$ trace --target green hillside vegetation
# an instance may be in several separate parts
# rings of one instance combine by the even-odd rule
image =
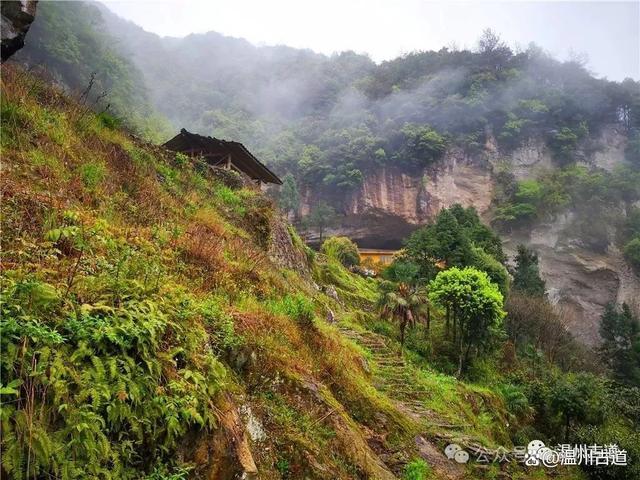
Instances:
[[[345,236],[325,239],[318,252],[309,249],[283,217],[296,211],[303,186],[319,189],[321,200],[303,222],[323,237],[341,213],[341,199],[360,185],[369,168],[389,167],[411,172],[436,165],[449,147],[479,154],[491,134],[506,153],[532,138],[541,138],[552,152],[556,168],[520,182],[508,171],[497,172],[496,227],[523,228],[570,208],[576,214],[573,227],[587,246],[603,252],[614,240],[631,265],[640,269],[639,83],[597,80],[578,62],[557,62],[533,46],[515,53],[488,30],[474,51],[415,52],[379,65],[352,51],[329,57],[286,47],[258,47],[211,32],[179,39],[160,38],[118,18],[99,5],[42,1],[26,48],[17,56],[20,63],[45,66],[66,91],[16,65],[3,65],[1,101],[2,193],[0,363],[2,478],[182,480],[188,478],[234,479],[255,469],[259,479],[406,478],[626,479],[640,476],[639,414],[640,325],[629,306],[608,306],[601,322],[602,348],[593,353],[573,339],[546,295],[536,253],[522,246],[510,267],[499,236],[471,209],[456,204],[413,233],[381,278],[370,278],[359,264],[357,245]],[[167,138],[171,129],[155,112],[165,115],[173,125],[244,142],[280,174],[288,173],[277,203],[250,186],[216,177],[205,164],[146,142]],[[525,445],[534,438],[547,443],[620,444],[632,460],[628,468],[526,468],[518,464],[457,466],[440,454],[449,442],[492,449]],[[610,172],[576,165],[602,128],[612,124],[627,134],[626,164]]]
[[[132,130],[152,140],[161,140],[171,134],[168,122],[156,112],[151,102],[143,74],[131,61],[121,54],[118,48],[118,40],[106,31],[100,10],[93,4],[82,2],[43,2],[38,9],[38,13],[29,34],[29,40],[12,60],[24,63],[34,68],[45,67],[47,72],[70,91],[77,94],[82,102],[92,106],[94,110],[123,119]]]
[[[305,227],[325,232],[327,226],[340,224],[346,197],[359,187],[369,172],[384,167],[411,173],[436,165],[448,149],[458,149],[480,158],[488,141],[496,140],[502,156],[533,139],[543,141],[554,159],[553,168],[538,174],[538,178],[516,181],[508,167],[496,169],[495,225],[503,229],[526,227],[568,210],[577,214],[572,228],[588,248],[602,252],[615,241],[636,271],[640,262],[638,236],[619,233],[632,204],[638,200],[640,157],[640,84],[630,78],[618,83],[595,78],[579,60],[557,61],[534,44],[514,51],[494,32],[486,30],[473,49],[413,52],[377,65],[365,56],[350,52],[327,56],[282,46],[258,48],[246,41],[211,32],[179,38],[162,38],[120,18],[101,5],[76,2],[45,2],[41,6],[26,46],[15,58],[28,66],[44,66],[50,74],[81,96],[93,78],[93,87],[83,100],[99,111],[106,107],[129,128],[154,142],[167,139],[182,126],[204,134],[241,141],[287,180],[278,203],[292,215],[298,211],[301,192],[311,189],[324,206],[295,221]],[[627,137],[625,164],[610,172],[578,165],[601,147],[597,141],[603,129],[612,127]]]
[[[558,62],[532,43],[526,50],[513,51],[493,31],[486,30],[474,49],[414,52],[377,65],[366,56],[348,52],[327,56],[287,47],[256,47],[245,41],[210,32],[178,39],[158,37],[100,7],[60,4],[43,4],[42,18],[36,19],[31,50],[41,52],[38,60],[56,73],[65,75],[65,63],[74,51],[82,59],[86,52],[60,47],[59,36],[69,28],[82,28],[82,22],[64,26],[61,19],[75,17],[69,8],[89,10],[98,53],[104,51],[106,43],[120,63],[133,64],[145,75],[142,82],[138,76],[130,76],[136,88],[144,90],[157,110],[164,114],[176,128],[184,127],[209,135],[242,141],[260,154],[279,174],[292,173],[300,185],[313,185],[339,206],[340,193],[359,186],[368,169],[380,166],[394,166],[407,170],[436,163],[448,146],[457,145],[472,153],[481,151],[491,131],[506,153],[534,136],[545,140],[559,166],[574,163],[579,150],[598,148],[593,141],[603,126],[615,124],[627,131],[631,139],[637,139],[640,126],[640,84],[630,79],[618,83],[594,78],[578,60]],[[637,157],[634,140],[628,146],[629,155]],[[95,55],[104,59],[99,53],[84,60],[87,65],[95,64]],[[46,39],[50,47],[40,48]]]
[[[392,478],[406,474],[428,478],[432,470],[419,456],[414,438],[419,434],[443,449],[438,420],[413,417],[371,379],[381,371],[366,347],[353,342],[326,319],[329,309],[348,332],[367,332],[367,325],[383,325],[375,313],[378,282],[349,273],[337,248],[325,248],[326,254],[313,254],[281,220],[271,202],[253,189],[229,187],[210,175],[206,167],[139,141],[24,70],[4,66],[2,82],[2,305],[1,326],[2,471],[10,478],[145,478],[149,479],[230,478],[257,463],[259,478]],[[420,400],[437,418],[462,426],[461,434],[491,447],[511,444],[506,418],[511,418],[502,394],[487,386],[468,384],[429,368],[417,358],[403,369],[415,378],[412,392],[431,392]],[[243,405],[260,422],[267,436],[251,440],[239,433],[238,407]],[[275,262],[279,252],[298,259],[295,263]],[[530,475],[516,464],[505,467],[527,479]],[[469,465],[469,474],[476,478],[484,472]],[[561,470],[561,478],[574,478],[579,473]]]
[[[443,424],[454,425],[456,438],[472,439],[488,447],[509,446],[536,436],[547,440],[600,438],[618,431],[624,448],[637,448],[629,414],[634,378],[624,390],[615,390],[591,369],[569,337],[560,350],[520,312],[515,291],[508,294],[507,277],[494,278],[505,259],[499,241],[471,209],[452,208],[409,240],[407,255],[385,272],[386,283],[352,274],[344,267],[358,263],[353,244],[346,239],[327,239],[320,255],[309,250],[279,218],[271,202],[252,189],[230,187],[211,177],[203,166],[139,141],[23,70],[5,66],[2,83],[3,225],[2,321],[2,469],[13,478],[183,478],[193,475],[227,479],[241,467],[233,457],[215,463],[207,452],[225,447],[235,407],[248,404],[268,433],[253,453],[260,478],[390,478],[391,473],[408,478],[438,478],[438,472],[420,457],[413,439],[418,433],[443,448]],[[374,384],[371,375],[388,382],[392,379],[365,344],[354,343],[349,335],[378,335],[397,351],[400,346],[396,321],[407,320],[404,342],[409,391],[429,417],[414,416],[390,392]],[[449,296],[446,290],[467,281],[486,310],[488,323],[468,323],[466,298]],[[385,289],[399,288],[392,311],[384,307],[380,318],[375,307]],[[276,244],[299,260],[293,264],[274,263],[272,250]],[[514,464],[504,467],[520,478],[544,478],[544,470],[529,473]],[[468,467],[472,478],[491,478],[497,471]],[[528,256],[527,271],[513,289],[526,288],[534,257]],[[555,478],[580,478],[580,472],[559,469]],[[464,346],[461,380],[454,377],[460,350]],[[444,257],[452,268],[437,273],[436,261]],[[339,320],[339,328],[324,321],[330,311]],[[403,308],[404,283],[413,299]],[[419,290],[430,279],[428,298]],[[457,312],[448,324],[447,305]]]
[[[564,326],[562,317],[545,296],[545,282],[540,278],[537,254],[521,245],[508,275],[500,240],[489,228],[482,224],[474,210],[456,205],[440,212],[433,223],[417,230],[406,240],[406,247],[383,273],[385,280],[381,285],[382,317],[397,324],[394,328],[388,322],[376,320],[369,328],[398,339],[407,349],[407,355],[418,365],[479,384],[499,393],[508,408],[511,426],[510,437],[514,443],[527,443],[525,438],[541,438],[547,444],[592,442],[597,438],[612,438],[613,431],[630,456],[640,448],[636,404],[640,385],[636,379],[640,361],[637,352],[640,339],[640,321],[626,304],[620,309],[610,304],[602,318],[601,333],[605,341],[597,356],[574,339]],[[631,478],[638,473],[636,464],[629,469],[585,468],[588,478]]]

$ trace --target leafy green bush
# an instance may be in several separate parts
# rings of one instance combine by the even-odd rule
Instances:
[[[306,326],[311,325],[315,316],[315,310],[312,302],[306,297],[300,294],[294,295],[287,295],[277,300],[274,300],[267,302],[267,308],[274,313],[288,316],[302,325]]]
[[[224,206],[236,215],[243,215],[246,210],[241,196],[231,188],[221,184],[216,186],[214,194],[217,200]]]
[[[13,478],[31,478],[50,474],[64,478],[136,478],[149,467],[149,461],[170,460],[186,434],[193,430],[213,428],[217,422],[210,403],[223,384],[224,368],[207,348],[207,334],[190,321],[198,314],[192,309],[189,297],[181,292],[167,291],[155,296],[136,287],[120,290],[118,304],[104,301],[76,304],[54,286],[31,277],[7,276],[3,278],[0,329],[0,340],[3,354],[0,366],[3,381],[13,386],[13,391],[3,390],[3,394],[13,399],[2,408],[3,440],[2,468]]]
[[[426,480],[430,479],[432,475],[432,471],[430,467],[424,460],[420,459],[414,459],[405,466],[403,473],[402,480]]]
[[[473,259],[471,263],[472,266],[487,273],[492,282],[496,284],[503,295],[507,295],[509,288],[509,274],[505,266],[503,265],[493,257],[484,251],[484,249],[477,247],[473,247]]]
[[[579,141],[580,140],[588,135],[589,131],[586,122],[581,122],[576,126],[572,128],[567,126],[563,126],[552,134],[548,143],[557,160],[564,164],[572,160]]]
[[[122,123],[121,119],[107,112],[100,112],[97,116],[97,118],[102,125],[107,128],[114,130],[120,128]]]
[[[625,257],[629,262],[636,270],[640,271],[640,237],[636,237],[627,243],[624,248],[624,253]]]
[[[503,398],[509,412],[518,417],[522,417],[531,414],[531,408],[527,397],[524,391],[524,389],[516,385],[510,384],[503,384],[497,389]]]
[[[340,262],[343,266],[348,267],[361,264],[357,245],[347,237],[331,237],[324,241],[321,247],[321,252],[328,256]]]
[[[446,139],[436,131],[427,125],[419,125],[407,123],[400,129],[401,145],[394,157],[397,161],[406,165],[414,167],[423,167],[432,163],[439,159],[445,152],[447,145]]]

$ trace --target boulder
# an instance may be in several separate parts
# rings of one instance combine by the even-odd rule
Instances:
[[[37,1],[3,1],[0,3],[1,21],[1,59],[3,62],[24,46],[24,39],[31,25],[35,18]]]

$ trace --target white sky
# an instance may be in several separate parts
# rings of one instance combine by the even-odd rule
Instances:
[[[362,0],[192,0],[134,1],[102,0],[112,11],[152,32],[165,36],[177,36],[214,31],[231,36],[244,38],[260,46],[281,44],[299,48],[307,48],[326,54],[346,50],[369,54],[372,59],[379,62],[409,51],[439,49],[454,42],[460,47],[474,47],[477,39],[484,28],[493,28],[512,46],[519,45],[524,48],[532,40],[560,59],[566,59],[571,51],[588,54],[588,67],[597,75],[618,81],[628,77],[640,80],[640,0],[622,2],[602,1],[596,2],[488,1]]]

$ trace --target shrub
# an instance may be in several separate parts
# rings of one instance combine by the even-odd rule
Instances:
[[[214,178],[221,182],[225,186],[233,190],[237,190],[243,187],[244,182],[241,174],[235,171],[217,167],[212,167],[208,169],[208,170]]]
[[[122,122],[119,118],[107,112],[102,112],[97,115],[97,118],[103,126],[109,129],[113,130],[117,129],[121,126]]]
[[[189,156],[183,153],[179,152],[178,151],[175,155],[174,160],[175,165],[180,168],[183,168],[188,165],[190,160]]]
[[[99,303],[76,303],[72,300],[64,300],[57,288],[30,277],[4,278],[3,284],[0,327],[0,346],[3,352],[0,370],[5,387],[1,392],[16,399],[3,405],[2,469],[11,478],[139,478],[147,468],[145,460],[170,461],[185,436],[198,430],[214,428],[217,421],[211,407],[211,401],[224,384],[224,368],[207,347],[209,339],[204,329],[192,321],[198,313],[193,310],[191,296],[169,288],[158,295],[146,294],[133,282],[129,288],[122,287],[119,301],[110,302],[105,289]]]
[[[214,193],[216,198],[222,205],[226,207],[232,212],[237,215],[243,215],[245,212],[245,207],[243,203],[242,198],[239,193],[235,191],[231,188],[225,185],[218,185],[216,188]]]
[[[640,273],[640,236],[635,238],[628,242],[624,248],[624,253],[625,257],[634,268]]]
[[[86,163],[81,167],[80,171],[82,180],[85,187],[90,190],[94,190],[103,180],[105,176],[106,172],[104,165],[97,163]]]
[[[531,413],[531,408],[528,400],[522,388],[518,386],[510,384],[504,384],[497,389],[502,396],[509,412],[518,417],[522,417]]]
[[[349,267],[360,264],[360,259],[358,249],[356,244],[346,237],[330,237],[321,245],[321,252],[329,257],[339,261],[344,266]]]
[[[405,466],[403,474],[403,480],[426,480],[431,478],[431,469],[425,461],[421,459],[414,459]]]
[[[478,247],[472,247],[474,258],[472,263],[474,267],[487,273],[492,282],[498,286],[502,294],[506,295],[509,289],[509,276],[506,267],[489,254],[483,249]]]
[[[295,295],[286,295],[280,299],[273,301],[267,303],[267,308],[274,313],[288,316],[302,325],[308,325],[312,324],[315,313],[313,303],[307,298],[299,293]]]
[[[579,140],[588,134],[588,128],[585,122],[581,122],[578,126],[571,128],[565,126],[554,132],[549,140],[549,146],[554,154],[555,158],[562,163],[566,163],[571,160],[577,147]]]

